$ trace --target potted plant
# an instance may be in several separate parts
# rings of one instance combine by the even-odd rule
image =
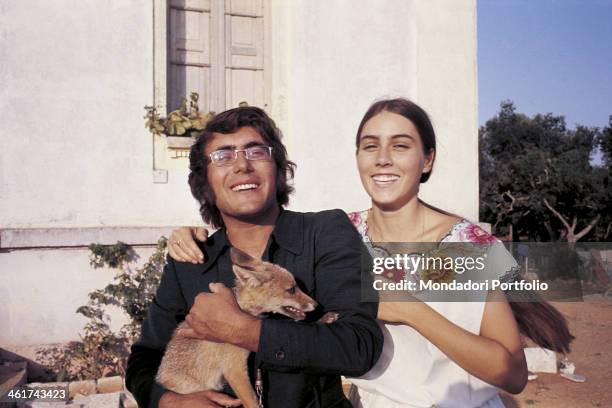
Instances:
[[[207,122],[214,116],[214,112],[201,113],[198,106],[199,94],[195,92],[191,92],[190,96],[189,107],[187,107],[187,100],[183,98],[179,108],[169,113],[167,117],[160,117],[156,107],[152,106],[145,106],[146,113],[145,120],[146,118],[145,126],[153,135],[166,135],[169,149],[174,149],[185,150],[189,149],[194,142],[200,131],[205,127]]]

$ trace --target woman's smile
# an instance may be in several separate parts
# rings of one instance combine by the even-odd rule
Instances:
[[[374,181],[375,184],[380,187],[389,187],[395,184],[400,178],[400,176],[395,174],[386,174],[378,173],[371,176],[371,177]]]

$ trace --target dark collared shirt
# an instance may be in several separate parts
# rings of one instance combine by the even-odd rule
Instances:
[[[333,210],[316,213],[298,213],[284,210],[280,214],[265,251],[264,259],[282,266],[293,273],[301,289],[321,305],[303,322],[296,322],[283,316],[274,315],[263,320],[259,347],[255,359],[249,358],[251,371],[256,366],[262,370],[264,382],[264,403],[267,408],[320,407],[350,407],[350,403],[344,398],[339,375],[361,376],[373,366],[382,350],[383,336],[376,322],[377,304],[361,302],[361,291],[372,287],[366,282],[362,287],[361,278],[368,279],[369,273],[361,274],[367,252],[359,236],[343,211]],[[176,262],[169,258],[155,299],[143,324],[141,338],[133,345],[127,368],[126,383],[141,407],[156,407],[165,389],[154,380],[166,346],[174,330],[191,308],[198,292],[209,292],[209,282],[221,282],[234,287],[234,277],[229,256],[230,245],[224,229],[220,229],[202,245],[206,260],[203,265]],[[335,323],[327,324],[314,322],[328,311],[339,312],[339,318]]]

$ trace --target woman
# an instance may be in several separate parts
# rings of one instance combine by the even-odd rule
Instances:
[[[364,377],[351,380],[358,388],[352,391],[351,400],[357,407],[413,407],[503,407],[497,387],[512,393],[519,393],[526,384],[527,371],[518,328],[542,345],[565,350],[571,339],[562,316],[545,303],[535,307],[520,305],[522,316],[514,317],[510,306],[501,292],[493,292],[488,295],[497,298],[495,302],[380,302],[378,316],[385,335],[385,346],[378,364]],[[405,99],[391,99],[374,103],[366,113],[359,126],[356,139],[356,158],[363,186],[372,200],[372,209],[348,215],[371,250],[375,250],[373,242],[494,242],[494,238],[475,225],[425,204],[418,197],[419,185],[430,177],[435,157],[435,134],[427,114],[415,104]],[[171,245],[170,255],[178,259],[196,262],[201,256],[191,237],[191,229],[182,229],[174,232],[170,241],[181,245]],[[495,258],[502,260],[495,272],[497,277],[503,275],[517,266],[508,253],[504,252]],[[540,324],[543,320],[548,325],[546,330],[521,327],[526,323]]]

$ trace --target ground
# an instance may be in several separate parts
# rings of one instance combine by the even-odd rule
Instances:
[[[576,365],[576,373],[586,376],[586,383],[574,383],[561,377],[557,374],[548,374],[538,373],[538,379],[529,382],[524,391],[518,395],[502,395],[507,408],[577,408],[612,407],[612,389],[611,385],[612,373],[612,296],[604,298],[600,295],[591,295],[583,302],[556,302],[552,303],[567,317],[572,332],[576,338],[572,344],[572,351],[568,358]],[[18,355],[34,360],[36,346],[13,346],[6,349]],[[40,370],[34,370],[31,363],[30,375],[35,377]]]
[[[503,399],[507,408],[571,408],[612,407],[612,297],[603,298],[599,295],[591,295],[583,302],[554,302],[553,304],[567,317],[572,333],[576,338],[572,344],[572,352],[567,358],[576,365],[576,374],[586,375],[586,383],[575,383],[565,379],[557,374],[538,373],[538,379],[529,382],[524,391],[518,395],[504,395]]]

